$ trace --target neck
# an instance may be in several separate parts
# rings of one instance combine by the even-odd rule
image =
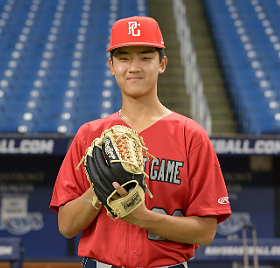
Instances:
[[[137,98],[133,98],[125,96],[124,95],[121,110],[123,114],[124,115],[128,115],[133,118],[138,118],[142,116],[144,117],[154,115],[152,114],[157,114],[162,111],[164,107],[161,103],[157,96],[155,96],[151,94],[148,95],[150,96],[144,96]]]
[[[129,113],[130,109],[123,109],[123,108],[119,110],[119,115],[122,120],[129,126],[133,129],[139,132],[140,132],[149,127],[170,113],[171,112],[167,109],[161,104],[161,106],[156,108],[154,107],[147,107],[150,109],[134,109],[132,113]]]
[[[157,105],[140,105],[122,106],[121,111],[122,116],[127,117],[133,120],[149,118],[156,118],[161,114],[165,107],[160,103]]]

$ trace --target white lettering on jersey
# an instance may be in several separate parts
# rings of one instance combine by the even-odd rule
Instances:
[[[180,168],[183,167],[183,162],[172,160],[171,160],[162,159],[160,163],[159,159],[153,159],[151,162],[150,170],[150,174],[149,176],[152,181],[157,181],[166,182],[174,184],[180,185],[181,181],[178,177],[180,173]]]

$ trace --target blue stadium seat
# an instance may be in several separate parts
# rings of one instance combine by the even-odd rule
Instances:
[[[255,134],[259,135],[264,134],[279,134],[280,130],[280,121],[276,120],[275,119],[273,116],[268,115],[264,113],[260,113],[260,114],[252,116],[248,121],[247,123],[246,132],[248,134]]]
[[[12,6],[4,26],[1,26],[0,39],[0,132],[47,133],[74,134],[80,125],[88,121],[96,119],[118,110],[121,105],[121,96],[120,91],[112,78],[107,64],[108,56],[105,50],[108,43],[112,23],[119,18],[136,15],[147,15],[147,5],[146,0],[139,1],[119,0],[115,2],[108,0],[93,0],[87,3],[83,1],[68,0],[66,5],[63,1],[51,0],[45,1],[21,0]],[[0,4],[0,15],[4,12],[3,5]]]
[[[4,113],[6,112],[0,112],[0,133],[25,133],[32,132],[33,130],[33,122],[28,120],[24,120],[23,115],[24,114],[12,112]]]
[[[237,117],[239,121],[240,131],[244,133],[255,134],[280,133],[278,117],[280,104],[280,80],[279,76],[280,66],[279,44],[280,36],[278,28],[280,7],[274,0],[270,1],[261,0],[257,1],[231,0],[233,1],[215,0],[208,1],[204,0],[203,2],[206,8],[206,12],[212,29],[214,39],[223,69],[228,89]]]

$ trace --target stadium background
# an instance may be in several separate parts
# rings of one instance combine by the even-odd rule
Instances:
[[[168,70],[159,78],[159,97],[170,109],[195,118],[192,112],[193,99],[184,77],[185,72],[176,29],[176,11],[173,16],[174,1],[184,5],[190,30],[204,93],[212,120],[210,137],[219,158],[229,192],[233,213],[229,220],[219,226],[215,241],[209,247],[200,247],[194,259],[189,262],[190,268],[217,268],[238,267],[242,259],[241,229],[244,224],[254,224],[258,232],[258,250],[261,267],[279,267],[280,257],[280,139],[279,85],[280,51],[280,0],[188,0],[182,1],[160,0],[100,0],[0,0],[0,209],[0,267],[10,267],[9,260],[13,267],[21,267],[17,260],[22,258],[24,267],[79,267],[79,259],[76,255],[78,237],[68,240],[58,233],[56,214],[48,209],[56,174],[75,132],[82,123],[104,116],[118,110],[121,104],[120,92],[113,78],[108,71],[106,48],[108,44],[112,23],[119,18],[134,15],[149,15],[158,20],[167,46],[166,53],[169,58]]]

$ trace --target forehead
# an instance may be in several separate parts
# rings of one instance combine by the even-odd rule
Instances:
[[[114,56],[120,54],[128,54],[135,53],[139,54],[152,53],[157,52],[157,49],[155,47],[145,46],[129,46],[125,47],[121,47],[114,50],[113,53]]]

